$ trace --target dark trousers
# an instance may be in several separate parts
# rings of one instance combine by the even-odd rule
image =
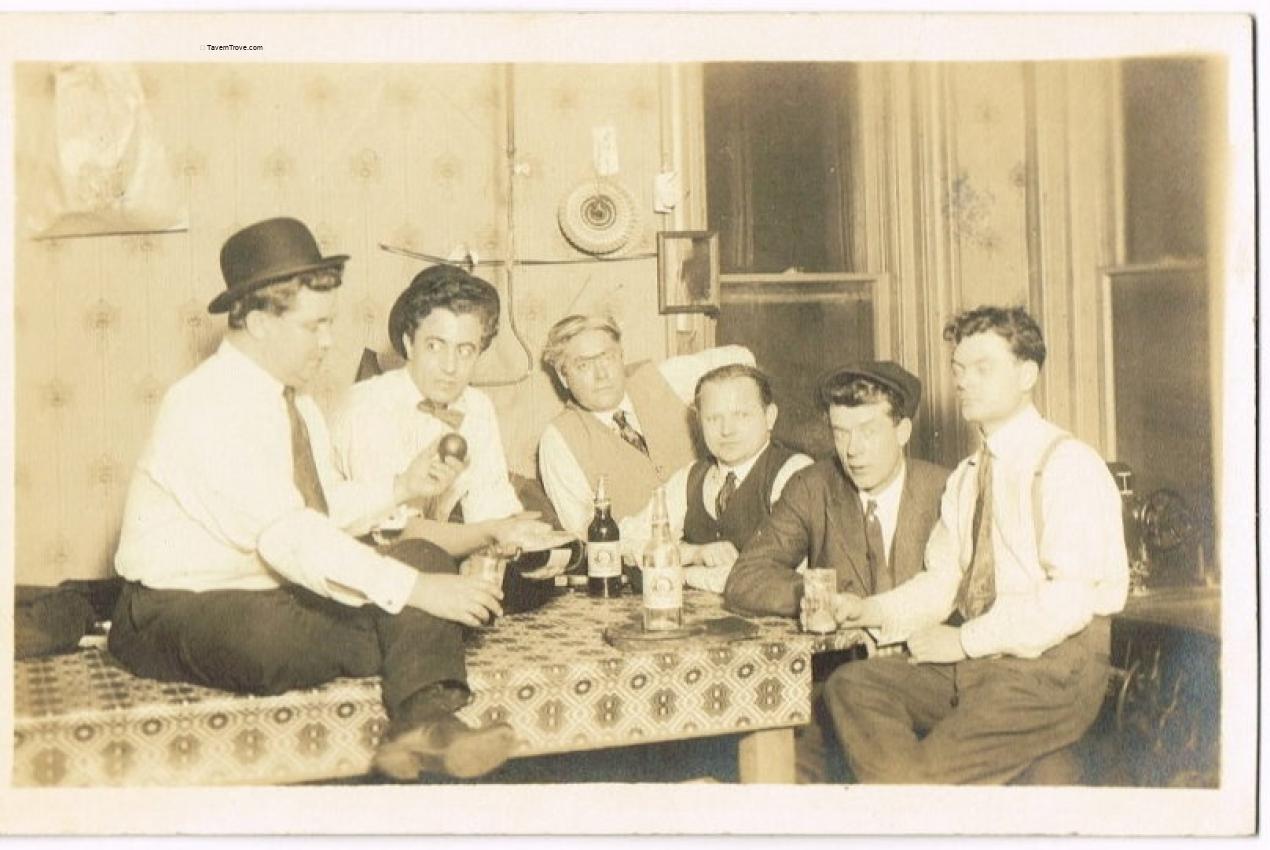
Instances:
[[[970,659],[954,664],[912,664],[906,657],[884,657],[843,665],[827,681],[824,696],[853,773],[859,782],[930,784],[977,783],[1007,783],[1037,759],[1077,741],[1093,723],[1104,700],[1109,672],[1110,626],[1108,618],[1097,617],[1085,629],[1034,659],[1011,658]]]
[[[383,700],[390,718],[398,720],[398,711],[411,696],[433,684],[451,681],[466,689],[461,625],[409,607],[394,616],[371,604],[352,608],[293,584],[265,591],[228,590],[210,591],[154,590],[129,581],[119,598],[109,634],[108,650],[135,675],[167,681],[181,681],[242,693],[264,695],[317,686],[338,677],[382,676]],[[457,565],[446,553],[424,540],[407,540],[385,552],[425,572],[457,572]]]

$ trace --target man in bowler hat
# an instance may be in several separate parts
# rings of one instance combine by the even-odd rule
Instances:
[[[274,218],[244,228],[227,239],[220,254],[226,289],[209,304],[209,312],[228,314],[228,331],[216,352],[168,389],[130,485],[115,569],[127,581],[114,616],[108,649],[136,675],[255,694],[274,694],[317,685],[341,676],[380,676],[390,724],[373,760],[377,769],[395,779],[412,780],[425,771],[465,777],[486,773],[506,760],[515,742],[512,730],[503,723],[472,730],[453,716],[468,700],[461,631],[501,612],[499,587],[457,574],[453,559],[424,540],[413,540],[381,553],[355,539],[401,503],[442,493],[463,468],[461,461],[439,459],[429,446],[398,475],[354,482],[342,480],[332,465],[328,431],[316,403],[301,391],[316,373],[332,342],[331,331],[345,255],[323,256],[308,227],[293,218]]]
[[[819,461],[791,478],[772,512],[740,554],[723,591],[728,607],[747,613],[799,616],[804,581],[796,568],[806,559],[808,567],[836,569],[838,591],[866,597],[903,583],[921,570],[924,546],[939,516],[940,499],[948,473],[945,468],[904,456],[922,391],[919,379],[892,361],[858,363],[829,370],[818,383],[818,400],[827,417],[835,447],[835,457]],[[824,723],[811,723],[799,740],[799,775],[801,782],[822,779],[819,733],[829,725],[818,699],[815,710]],[[823,678],[843,657],[818,657],[817,678]]]

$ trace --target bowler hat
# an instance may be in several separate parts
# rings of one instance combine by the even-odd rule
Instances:
[[[220,262],[227,289],[212,300],[207,310],[212,314],[227,312],[235,301],[260,288],[308,271],[341,267],[347,259],[347,255],[322,256],[314,236],[302,222],[292,218],[273,218],[250,225],[229,237],[221,249]]]
[[[912,418],[917,410],[921,394],[921,380],[896,363],[891,361],[863,361],[835,367],[822,374],[817,383],[819,401],[827,408],[831,402],[829,393],[832,387],[842,384],[854,378],[866,379],[893,391],[901,402],[900,409],[896,411],[901,417]]]

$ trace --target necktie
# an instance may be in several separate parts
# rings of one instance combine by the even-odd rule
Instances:
[[[726,476],[722,486],[717,495],[716,500],[716,518],[721,520],[733,495],[734,495],[737,488],[737,477],[735,472],[729,471]]]
[[[463,413],[448,406],[428,399],[424,399],[418,403],[418,409],[422,412],[433,416],[455,429],[459,428],[465,418]]]
[[[612,414],[613,421],[618,427],[621,438],[645,455],[649,455],[649,449],[643,436],[629,423],[626,413],[619,409]]]
[[[295,403],[295,389],[287,385],[283,392],[290,422],[293,463],[293,478],[306,506],[324,514],[328,513],[328,507],[322,488],[311,446],[308,431]]]
[[[867,553],[870,571],[874,584],[874,592],[879,593],[892,589],[896,584],[887,558],[882,528],[877,512],[877,500],[870,499],[867,503],[865,518]]]
[[[972,522],[974,544],[971,563],[962,578],[958,593],[957,610],[965,621],[981,615],[991,607],[996,597],[994,556],[992,546],[992,528],[993,524],[991,456],[985,444],[980,457],[977,481],[978,492]]]

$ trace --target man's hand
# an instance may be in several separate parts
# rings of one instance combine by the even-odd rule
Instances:
[[[444,460],[439,459],[436,440],[414,457],[406,470],[397,476],[394,481],[394,495],[398,504],[421,498],[432,498],[443,494],[451,485],[459,473],[467,467],[467,458],[461,461],[453,457],[448,457]]]
[[[739,554],[734,544],[727,540],[699,545],[680,543],[681,562],[685,564],[701,564],[707,567],[716,568],[729,568],[735,563]]]
[[[966,659],[966,655],[961,643],[959,628],[940,624],[929,627],[910,636],[907,641],[912,663],[953,663]]]
[[[487,532],[495,543],[529,549],[553,533],[554,529],[549,523],[541,521],[539,512],[527,511],[503,519],[490,521]]]
[[[835,620],[840,626],[844,625],[850,627],[863,625],[860,621],[864,614],[865,609],[864,598],[850,593],[842,592],[835,594],[832,603],[832,610]]]
[[[831,605],[831,611],[838,626],[856,627],[863,624],[859,622],[864,610],[864,600],[860,597],[849,593],[841,592],[834,595]],[[800,628],[807,630],[807,620],[806,605],[799,604],[799,616]]]
[[[453,621],[472,627],[477,627],[488,621],[490,617],[503,614],[500,602],[503,596],[501,588],[483,580],[472,577],[448,574],[420,573],[417,579],[407,604],[439,618]]]

